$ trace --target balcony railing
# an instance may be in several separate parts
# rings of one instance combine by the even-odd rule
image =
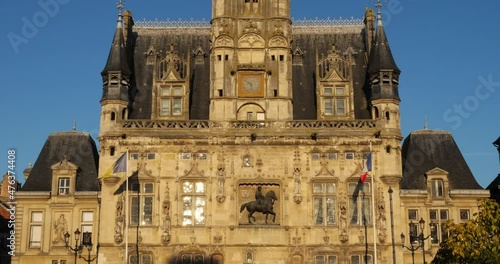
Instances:
[[[349,120],[313,121],[240,121],[219,121],[197,120],[178,121],[160,120],[127,120],[121,122],[122,128],[127,129],[370,129],[377,128],[377,121],[371,120]]]

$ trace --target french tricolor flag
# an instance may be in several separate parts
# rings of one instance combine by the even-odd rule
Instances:
[[[363,170],[360,176],[360,179],[362,183],[364,183],[368,174],[369,171],[372,171],[372,158],[371,160],[372,153],[370,152],[367,159],[365,164],[364,165]]]

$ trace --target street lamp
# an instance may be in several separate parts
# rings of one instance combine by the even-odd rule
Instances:
[[[82,252],[81,251],[83,247],[83,245],[79,243],[80,235],[81,233],[78,228],[74,233],[75,235],[75,246],[74,248],[69,245],[70,234],[69,234],[67,230],[65,234],[64,235],[64,240],[66,248],[67,248],[73,252],[74,252],[74,263],[76,264],[77,260],[77,255]]]
[[[425,219],[424,221],[422,217],[418,223],[419,223],[420,233],[418,236],[419,245],[415,246],[413,244],[411,240],[410,243],[410,247],[406,246],[405,243],[405,235],[401,232],[402,247],[408,249],[412,254],[412,263],[414,264],[414,252],[416,251],[420,248],[422,248],[423,256],[423,263],[425,264],[426,263],[425,258],[425,246],[424,241],[428,239],[432,235],[427,235],[429,236],[425,237],[423,232],[425,227]],[[431,221],[429,225],[431,229],[432,230],[434,226],[433,222]],[[414,223],[410,222],[410,231]]]
[[[414,252],[419,249],[421,245],[419,243],[419,245],[415,247],[412,242],[411,240],[410,243],[410,247],[406,246],[405,245],[405,235],[402,233],[401,232],[402,247],[408,249],[412,254],[412,264],[414,264]],[[411,221],[410,223],[410,227],[412,225]],[[411,239],[411,236],[410,237]]]
[[[425,237],[423,232],[425,227],[425,219],[424,221],[422,217],[419,221],[419,226],[421,231],[419,235],[419,240],[421,243],[422,250],[423,254],[423,263],[426,264],[425,255],[425,240],[429,239],[431,236],[432,235],[427,235],[429,236]],[[434,227],[432,220],[431,223],[429,225],[431,229]]]
[[[97,258],[97,254],[95,257],[91,258],[91,253],[93,244],[92,243],[92,233],[90,232],[85,232],[83,233],[82,246],[88,249],[88,257],[86,258],[80,254],[79,257],[80,258],[81,258],[86,262],[90,264],[92,262]]]

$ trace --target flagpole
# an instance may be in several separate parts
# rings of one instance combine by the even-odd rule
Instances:
[[[374,261],[373,263],[377,264],[378,260],[377,243],[377,238],[376,231],[377,233],[376,226],[376,219],[375,200],[375,194],[374,177],[375,175],[373,171],[373,161],[372,148],[372,144],[370,141],[370,154],[369,156],[371,160],[372,170],[371,181],[372,191],[371,189],[372,199],[372,210],[373,218],[372,216],[373,226],[373,233],[374,253]]]
[[[128,171],[128,162],[126,164],[126,170],[125,174],[126,178],[126,188],[125,217],[125,264],[129,263],[128,262],[128,244],[129,218],[129,190]],[[128,161],[128,149],[126,152],[126,160]]]

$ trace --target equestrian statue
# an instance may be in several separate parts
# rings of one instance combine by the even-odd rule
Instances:
[[[267,224],[268,215],[270,214],[273,215],[273,222],[275,222],[276,214],[273,210],[274,203],[278,198],[273,190],[268,191],[264,197],[262,194],[262,187],[259,185],[255,194],[255,201],[250,201],[242,204],[240,210],[240,214],[246,208],[248,212],[248,220],[251,225],[252,223],[251,218],[253,219],[253,223],[255,223],[256,219],[253,215],[256,211],[266,215],[265,222]]]

